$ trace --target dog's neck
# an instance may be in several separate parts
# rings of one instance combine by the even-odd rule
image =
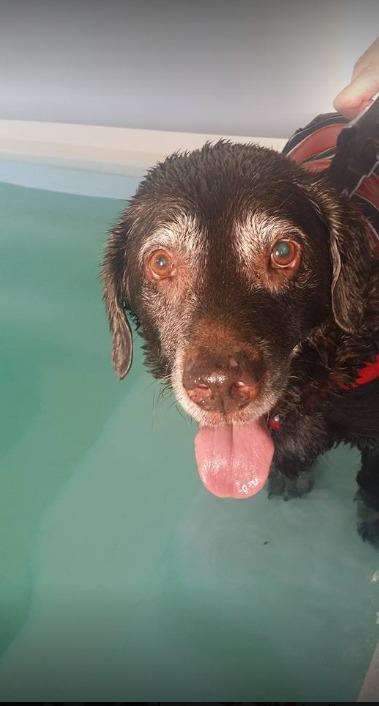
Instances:
[[[366,329],[358,334],[347,334],[338,327],[331,317],[327,322],[313,331],[300,345],[292,361],[290,374],[287,388],[270,416],[284,418],[288,410],[297,408],[303,412],[311,412],[326,400],[330,394],[336,394],[372,380],[379,375],[378,341],[373,331]]]

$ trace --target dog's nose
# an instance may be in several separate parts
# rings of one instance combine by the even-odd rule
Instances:
[[[204,410],[221,412],[225,414],[244,408],[257,396],[258,392],[260,372],[260,366],[249,360],[243,352],[228,356],[223,359],[211,359],[207,356],[200,355],[194,359],[189,358],[185,361],[183,379],[183,384],[190,399]]]

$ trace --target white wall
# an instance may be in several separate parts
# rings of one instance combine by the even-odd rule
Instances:
[[[355,60],[379,33],[379,0],[150,0],[0,0],[0,57],[1,117],[11,119],[60,121],[159,129],[247,135],[286,135],[319,112],[330,110],[332,98],[348,80]]]

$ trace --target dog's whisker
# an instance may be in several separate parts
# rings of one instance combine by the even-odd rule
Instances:
[[[155,390],[153,394],[152,403],[152,430],[155,431],[157,430],[157,420],[158,410],[159,394],[157,390]]]
[[[175,407],[178,413],[184,420],[187,424],[192,425],[193,425],[194,421],[191,415],[190,415],[179,405],[175,399],[171,402],[170,408],[171,408]]]
[[[160,387],[154,391],[152,402],[153,420],[152,429],[156,431],[159,423],[158,419],[158,415],[162,408],[162,404],[166,403],[172,396],[172,390],[170,384],[170,376],[168,375],[162,378]],[[171,399],[168,409],[171,409],[176,403],[175,399]]]

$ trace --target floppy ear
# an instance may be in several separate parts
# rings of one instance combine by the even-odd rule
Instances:
[[[125,247],[122,247],[121,234],[117,229],[110,234],[105,252],[102,269],[102,276],[104,291],[104,299],[109,322],[109,326],[113,337],[113,345],[112,356],[114,367],[120,379],[126,376],[131,366],[133,350],[132,335],[125,309],[127,294],[127,283],[125,277]]]
[[[330,253],[332,268],[331,299],[334,318],[338,326],[347,333],[354,333],[359,330],[366,304],[365,294],[368,282],[368,264],[372,247],[370,242],[362,219],[354,206],[347,201],[339,198],[334,192],[319,183],[313,192],[312,202],[328,231],[330,240]]]

